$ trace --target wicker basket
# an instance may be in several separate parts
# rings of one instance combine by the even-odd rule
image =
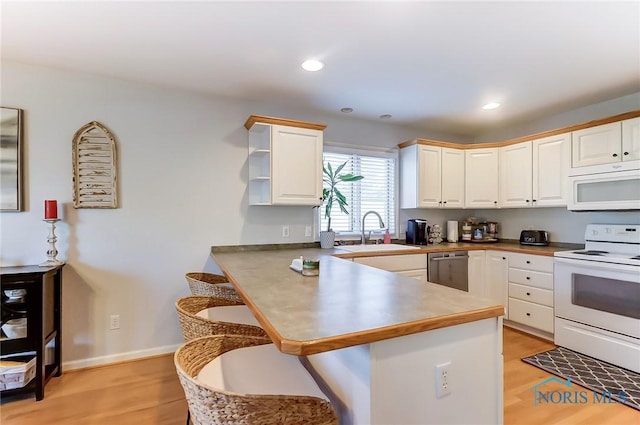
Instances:
[[[28,384],[35,376],[36,366],[36,356],[13,356],[0,359],[0,390],[5,390],[21,388]]]
[[[238,294],[225,276],[218,275],[210,273],[198,272],[192,272],[184,274],[189,286],[190,290],[193,295],[209,295],[236,301],[240,303],[244,303],[242,299]]]
[[[244,305],[227,299],[210,296],[187,296],[177,300],[175,304],[184,340],[188,341],[195,338],[206,336],[221,334],[232,334],[252,336],[267,337],[266,333],[261,327],[237,323],[218,321],[208,319],[197,316],[197,313],[208,308],[224,306]]]
[[[193,424],[198,425],[228,424],[259,425],[291,424],[318,425],[338,425],[338,419],[330,403],[324,399],[308,396],[247,394],[234,393],[212,388],[204,385],[195,378],[204,366],[218,356],[234,349],[265,344],[271,342],[266,338],[231,335],[217,335],[195,339],[186,343],[177,350],[174,356],[174,363],[187,400]]]

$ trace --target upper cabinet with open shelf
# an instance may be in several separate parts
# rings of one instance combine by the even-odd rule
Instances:
[[[251,115],[244,125],[249,131],[249,205],[306,205],[313,206],[322,204],[322,174],[323,132],[325,125],[279,118]]]

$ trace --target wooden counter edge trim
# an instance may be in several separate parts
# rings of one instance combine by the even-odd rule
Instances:
[[[640,110],[635,110],[624,113],[569,126],[537,133],[529,135],[497,142],[467,144],[437,141],[418,138],[400,143],[398,146],[401,149],[416,144],[459,149],[475,149],[501,147],[557,135],[570,132],[629,119],[640,117]]]
[[[480,320],[504,316],[504,306],[496,304],[496,306],[460,313],[385,327],[354,333],[335,336],[313,341],[299,341],[283,339],[276,343],[282,353],[303,356],[310,355],[358,345],[366,344],[388,339],[454,326]]]
[[[247,120],[244,125],[245,128],[249,130],[255,123],[261,123],[279,125],[301,128],[317,130],[323,131],[327,126],[323,124],[281,118],[258,115],[251,115]]]

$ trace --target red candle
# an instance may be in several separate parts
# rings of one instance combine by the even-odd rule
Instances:
[[[46,200],[44,201],[45,209],[45,220],[50,219],[56,219],[58,218],[58,214],[57,201],[55,200]]]

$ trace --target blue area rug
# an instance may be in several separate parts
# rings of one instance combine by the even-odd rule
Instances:
[[[640,411],[640,374],[561,347],[521,359],[523,361],[565,379],[570,379],[574,383],[598,393],[611,393],[612,399]],[[622,393],[623,397],[617,395]]]

